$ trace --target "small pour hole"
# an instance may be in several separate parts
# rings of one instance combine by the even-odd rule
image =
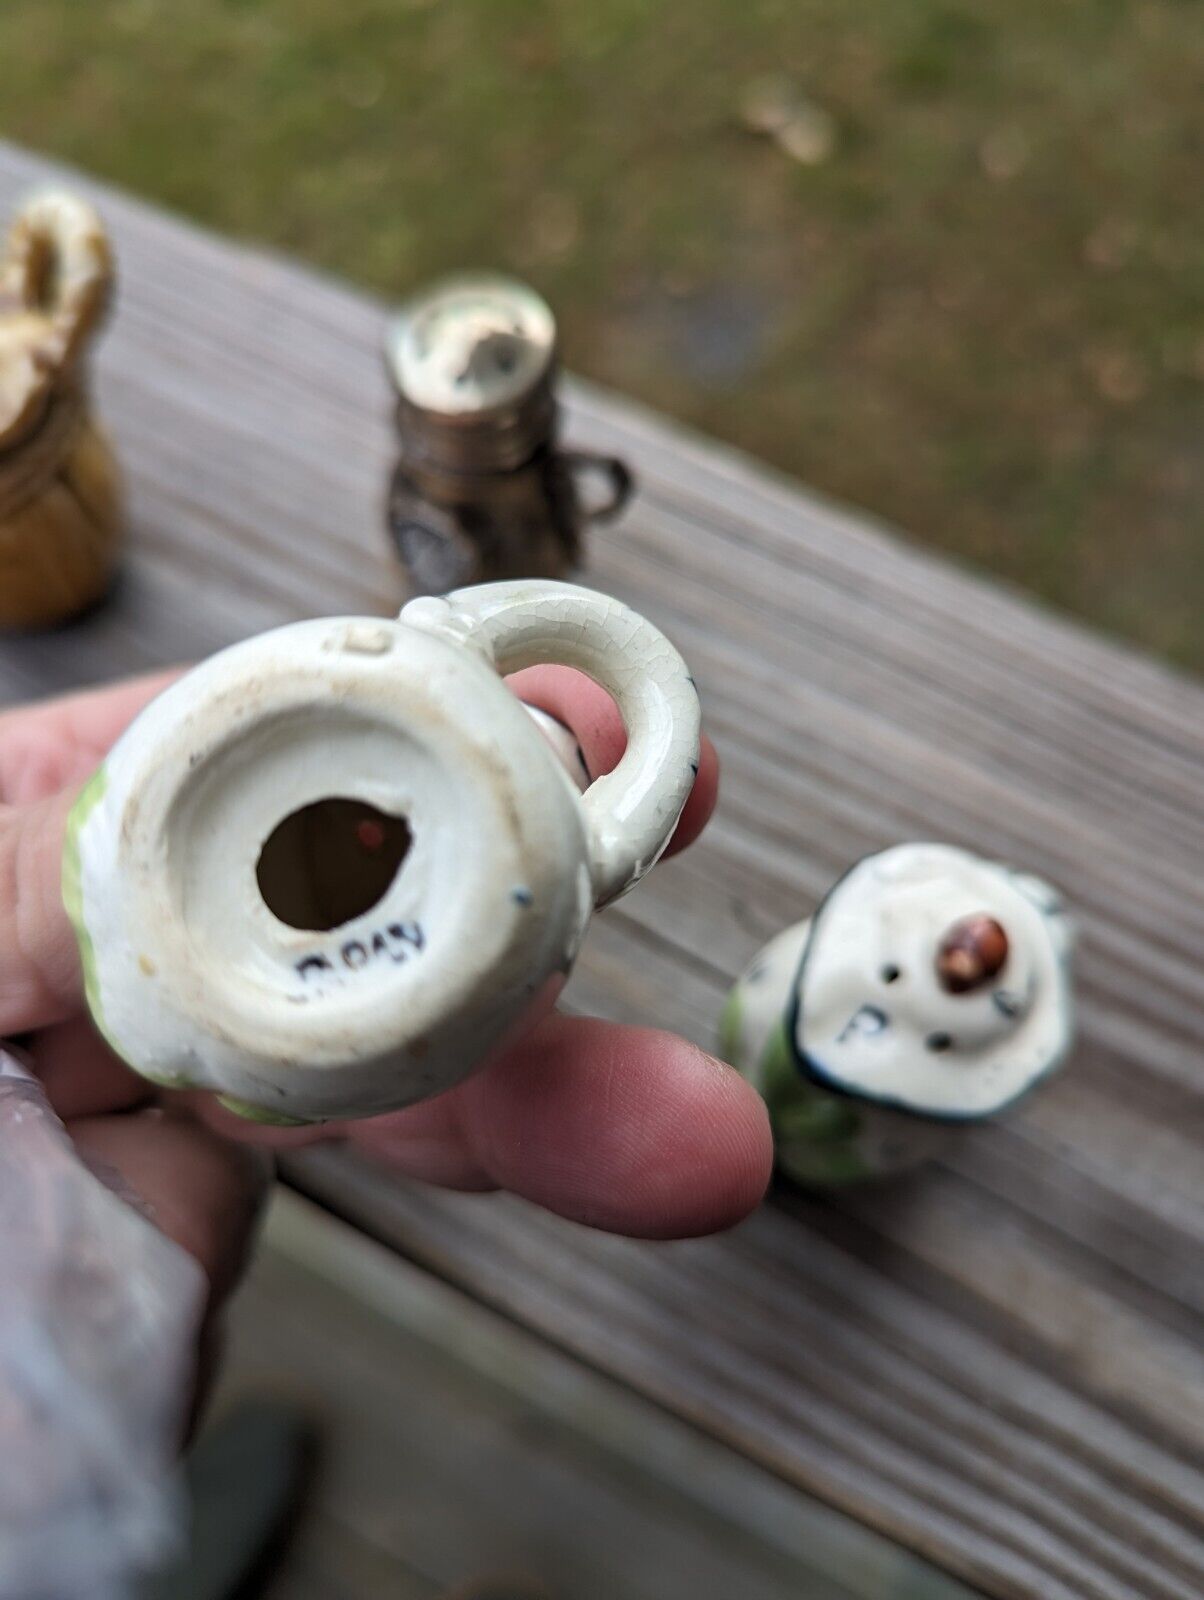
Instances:
[[[280,921],[300,930],[328,932],[370,911],[387,894],[411,846],[412,834],[406,819],[389,815],[363,801],[333,796],[310,804],[286,816],[265,840],[256,867],[257,884],[265,904]]]
[[[901,976],[901,970],[896,964],[886,964],[881,969],[880,973],[881,981],[885,984],[894,984]]]

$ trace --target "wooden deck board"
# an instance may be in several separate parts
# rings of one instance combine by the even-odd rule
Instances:
[[[284,1191],[271,1207],[261,1251],[229,1318],[227,1359],[213,1419],[242,1397],[287,1399],[313,1417],[322,1445],[306,1514],[263,1600],[299,1600],[322,1593],[343,1600],[436,1596],[470,1579],[500,1573],[524,1574],[557,1600],[878,1600],[971,1600],[971,1592],[827,1509],[806,1501],[774,1477],[513,1326]]]
[[[643,491],[617,531],[594,539],[587,580],[628,598],[666,628],[690,658],[725,768],[722,809],[703,843],[597,922],[568,998],[581,1008],[663,1024],[708,1044],[726,983],[768,933],[804,911],[857,855],[908,836],[934,835],[1020,860],[1058,882],[1081,913],[1082,1042],[1067,1073],[1002,1125],[972,1134],[944,1165],[902,1184],[834,1201],[782,1195],[730,1237],[675,1247],[604,1240],[505,1199],[471,1200],[407,1186],[334,1150],[293,1161],[292,1179],[415,1262],[772,1469],[996,1595],[1101,1600],[1188,1600],[1204,1591],[1201,1312],[1201,1057],[1204,1052],[1204,686],[1043,611],[612,397],[572,387],[572,436],[631,458]],[[100,192],[122,262],[123,297],[100,361],[101,393],[131,479],[134,536],[129,575],[112,606],[59,635],[0,644],[0,693],[14,700],[194,655],[277,622],[320,611],[392,611],[403,595],[381,533],[380,506],[392,446],[378,303],[288,263],[237,249],[117,195]],[[0,146],[0,208],[50,170],[35,158]]]

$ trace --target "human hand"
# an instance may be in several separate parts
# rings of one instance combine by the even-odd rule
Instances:
[[[211,1281],[214,1306],[230,1290],[244,1256],[264,1178],[246,1148],[341,1136],[420,1179],[462,1189],[506,1188],[579,1222],[637,1236],[670,1238],[728,1226],[758,1203],[772,1162],[770,1136],[761,1100],[734,1072],[680,1039],[659,1032],[555,1015],[474,1078],[435,1100],[380,1119],[297,1133],[262,1130],[230,1116],[206,1095],[163,1095],[118,1062],[84,1013],[77,950],[60,898],[60,862],[66,817],[78,788],[133,716],[171,679],[165,675],[0,714],[0,1035],[21,1035],[54,1106],[83,1152],[117,1170],[165,1231],[199,1258]],[[572,727],[594,776],[614,766],[623,750],[624,734],[611,699],[578,673],[536,667],[510,681],[517,692]],[[717,787],[716,754],[709,744],[672,848],[682,848],[698,835],[713,808]]]

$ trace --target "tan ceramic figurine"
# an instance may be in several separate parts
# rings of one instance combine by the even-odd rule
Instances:
[[[112,576],[120,538],[121,502],[118,470],[110,445],[93,418],[88,389],[88,350],[112,298],[113,262],[104,227],[92,207],[66,193],[46,192],[30,199],[16,217],[0,269],[0,628],[45,627],[69,618],[103,596]]]

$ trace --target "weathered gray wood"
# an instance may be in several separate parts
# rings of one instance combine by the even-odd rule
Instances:
[[[216,1412],[242,1395],[287,1394],[311,1410],[322,1441],[322,1465],[298,1538],[270,1592],[281,1600],[311,1593],[314,1568],[327,1571],[338,1597],[435,1594],[483,1573],[525,1573],[567,1600],[864,1600],[900,1593],[918,1600],[970,1600],[969,1590],[785,1485],[769,1474],[432,1279],[288,1192],[279,1192],[268,1216],[261,1254],[229,1316],[229,1350]]]
[[[1204,1593],[1204,1482],[1197,1470],[1204,1376],[1199,1356],[1204,909],[1197,887],[1204,843],[1204,688],[956,569],[618,401],[578,387],[570,418],[577,438],[631,458],[644,490],[619,530],[594,540],[589,577],[647,610],[689,654],[725,765],[723,804],[707,838],[594,926],[569,998],[576,1007],[665,1024],[707,1043],[725,985],[768,932],[801,914],[853,857],[904,836],[936,835],[1019,858],[1059,882],[1082,912],[1082,1043],[1070,1071],[1004,1124],[974,1134],[942,1165],[908,1183],[832,1202],[783,1196],[730,1238],[673,1248],[598,1239],[508,1201],[471,1201],[410,1188],[332,1151],[292,1164],[293,1179],[425,1265],[767,1465],[998,1595],[1158,1600]],[[293,266],[235,249],[114,194],[100,193],[123,263],[124,299],[100,363],[102,399],[131,475],[134,543],[127,582],[112,606],[61,635],[0,644],[0,696],[24,697],[194,654],[278,621],[313,612],[392,609],[402,596],[378,515],[391,448],[378,304]],[[35,157],[0,151],[0,207],[48,171]]]
[[[308,1191],[428,1267],[731,1442],[792,1480],[820,1487],[832,1501],[886,1528],[993,1594],[1050,1597],[1195,1595],[1200,1589],[1199,1480],[1182,1433],[1178,1447],[1136,1407],[1109,1402],[1098,1381],[1100,1361],[1061,1362],[1025,1326],[1025,1308],[979,1302],[970,1290],[867,1227],[855,1228],[832,1207],[793,1199],[784,1211],[770,1207],[728,1239],[649,1247],[574,1232],[514,1201],[443,1196],[438,1202],[328,1153],[309,1154],[291,1170]],[[995,1294],[1015,1281],[1006,1261]]]
[[[229,1316],[227,1360],[214,1417],[237,1398],[287,1393],[310,1411],[322,1442],[320,1469],[294,1545],[264,1600],[302,1600],[322,1575],[340,1600],[444,1594],[469,1578],[502,1572],[525,1574],[565,1600],[875,1600],[904,1593],[914,1600],[972,1600],[968,1590],[846,1519],[800,1496],[777,1479],[421,1272],[283,1190],[272,1204],[259,1257]]]

